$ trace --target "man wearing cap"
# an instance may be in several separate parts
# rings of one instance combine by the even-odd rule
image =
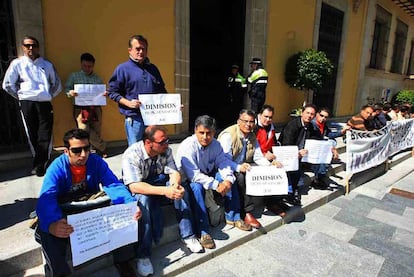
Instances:
[[[253,58],[250,64],[252,71],[248,77],[247,80],[250,85],[249,95],[251,100],[251,109],[257,113],[258,113],[261,108],[265,102],[266,90],[268,79],[268,73],[263,68],[262,62],[260,58]]]
[[[234,64],[231,69],[231,73],[228,77],[227,79],[228,99],[231,109],[231,113],[228,114],[236,114],[242,109],[243,105],[243,100],[245,89],[247,88],[246,79],[240,74],[238,65]]]

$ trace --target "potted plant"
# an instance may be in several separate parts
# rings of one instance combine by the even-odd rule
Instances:
[[[322,87],[323,83],[332,73],[333,69],[333,65],[324,52],[313,49],[308,49],[292,55],[287,61],[285,68],[285,80],[288,85],[293,88],[304,91],[306,95],[304,104],[311,102],[309,97],[312,92],[316,91]]]

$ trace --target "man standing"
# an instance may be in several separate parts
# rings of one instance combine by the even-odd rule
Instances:
[[[245,91],[246,87],[247,89],[246,79],[240,74],[238,65],[232,65],[231,72],[227,79],[227,83],[229,102],[231,109],[231,110],[229,114],[234,114],[238,113],[243,106],[243,102]],[[227,105],[226,109],[230,108]]]
[[[212,189],[224,197],[226,222],[242,230],[251,231],[251,226],[243,221],[240,216],[240,205],[237,187],[232,185],[235,181],[233,173],[237,165],[228,158],[224,153],[220,144],[214,137],[216,130],[216,126],[215,119],[207,115],[196,117],[194,135],[187,138],[181,143],[177,151],[177,161],[178,167],[185,175],[195,198],[195,221],[201,236],[200,243],[205,248],[211,249],[215,248],[215,243],[209,233],[209,224],[205,202],[205,190]]]
[[[253,197],[246,194],[246,171],[250,169],[250,165],[254,163],[262,166],[266,166],[271,164],[264,156],[261,151],[253,131],[255,120],[255,113],[251,110],[244,109],[240,111],[237,123],[227,128],[220,133],[218,139],[223,148],[224,153],[237,164],[237,169],[234,173],[240,196],[242,209],[245,223],[249,224],[255,228],[260,228],[262,224],[253,216],[254,206]],[[272,207],[272,205],[268,205],[268,207]]]
[[[257,114],[265,102],[266,94],[266,89],[268,81],[268,74],[264,68],[262,62],[260,58],[253,58],[250,64],[252,70],[250,74],[247,79],[250,86],[249,94],[251,101],[251,109]]]
[[[101,183],[104,190],[111,199],[113,204],[118,204],[131,202],[135,200],[127,189],[117,178],[109,168],[106,162],[101,159],[98,155],[90,154],[90,149],[89,134],[84,130],[78,129],[74,129],[65,133],[63,140],[65,148],[64,153],[52,162],[45,175],[37,205],[36,211],[39,219],[39,231],[42,248],[47,264],[45,267],[46,276],[67,276],[72,272],[66,261],[66,250],[68,246],[69,238],[70,234],[74,231],[73,227],[67,223],[65,211],[62,207],[66,204],[79,199],[84,196],[99,192]],[[114,256],[115,263],[125,263],[122,257]],[[141,217],[141,212],[138,207],[134,217],[136,219]]]
[[[174,161],[171,148],[168,147],[169,140],[167,136],[167,132],[165,128],[161,126],[148,126],[145,130],[143,140],[133,144],[123,153],[122,162],[123,180],[131,192],[135,193],[142,211],[143,216],[139,230],[137,254],[138,257],[137,268],[138,273],[143,276],[147,276],[153,273],[153,267],[150,261],[152,242],[158,243],[162,237],[163,229],[162,213],[160,205],[163,197],[174,200],[174,204],[181,235],[183,241],[191,252],[199,253],[203,250],[193,231],[192,224],[192,214],[190,206],[188,193],[181,184],[181,178]]]
[[[142,35],[133,35],[129,40],[129,45],[128,49],[129,55],[129,60],[119,65],[118,65],[109,81],[109,88],[108,92],[111,99],[118,103],[120,112],[125,116],[125,128],[129,146],[138,141],[142,140],[143,133],[145,128],[143,120],[140,111],[140,107],[141,103],[139,99],[139,94],[162,93],[166,92],[164,82],[158,69],[155,65],[150,62],[147,56],[148,50],[148,42]]]
[[[40,176],[44,175],[46,165],[50,157],[52,146],[53,112],[53,108],[51,102],[53,97],[57,96],[61,89],[61,82],[52,63],[40,56],[39,51],[39,43],[37,39],[31,36],[25,36],[22,41],[23,56],[12,61],[5,75],[3,83],[3,89],[12,96],[18,100],[21,110],[23,122],[31,151],[34,157],[33,166],[31,173]]]
[[[90,141],[92,145],[97,151],[98,154],[103,157],[107,157],[106,148],[106,144],[101,137],[102,115],[102,111],[101,106],[79,106],[75,105],[75,101],[73,98],[73,115],[78,128],[85,130],[90,133]],[[68,97],[72,98],[77,96],[79,94],[74,89],[74,84],[104,84],[103,80],[97,75],[93,71],[95,63],[95,59],[91,53],[83,53],[80,58],[81,67],[81,71],[71,73],[65,85],[65,90]]]
[[[352,118],[348,120],[347,125],[351,127],[353,129],[363,131],[371,131],[375,129],[374,123],[372,119],[373,110],[372,106],[368,105],[364,105],[361,109],[359,114],[352,116]]]
[[[287,123],[282,132],[280,136],[280,140],[283,145],[297,145],[299,150],[298,154],[299,160],[308,153],[308,151],[304,148],[306,139],[313,138],[319,138],[315,131],[311,122],[315,115],[316,111],[316,107],[312,104],[306,104],[302,109],[301,116],[294,119]],[[301,205],[301,199],[298,187],[304,185],[303,176],[303,170],[301,162],[299,161],[299,170],[295,171],[287,172],[288,177],[290,185],[292,186],[292,190],[289,196],[288,200],[291,204],[299,206]]]

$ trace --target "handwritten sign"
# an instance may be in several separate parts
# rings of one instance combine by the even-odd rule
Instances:
[[[75,98],[75,105],[82,106],[105,106],[106,104],[106,98],[104,95],[106,88],[105,84],[75,84],[74,87],[74,91],[78,93],[78,94]]]
[[[309,153],[302,158],[302,162],[307,162],[313,164],[330,164],[332,159],[332,142],[331,142],[327,140],[314,140],[308,139],[305,141],[305,145],[304,147],[308,152]]]
[[[132,202],[127,204],[114,205],[68,216],[67,219],[68,223],[73,226],[74,231],[70,236],[70,241],[72,253],[73,265],[76,266],[94,258],[102,255],[122,246],[138,241],[138,224],[133,218],[136,208],[136,202]]]
[[[283,195],[288,194],[288,181],[286,172],[284,169],[273,166],[252,166],[250,170],[246,172],[246,194],[253,196]]]
[[[297,146],[273,146],[272,149],[273,154],[276,156],[276,160],[280,162],[282,164],[285,171],[296,171],[299,169],[298,148]]]
[[[178,124],[182,123],[181,98],[180,94],[165,93],[163,94],[143,94],[139,95],[139,99],[142,103],[140,107],[141,114],[145,125],[159,125],[174,124]]]

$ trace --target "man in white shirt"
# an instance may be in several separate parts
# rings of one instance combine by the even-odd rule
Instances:
[[[61,91],[61,82],[52,63],[40,56],[39,51],[39,43],[37,39],[31,36],[25,36],[22,41],[23,56],[12,61],[5,75],[2,87],[6,92],[19,101],[23,120],[31,151],[34,156],[32,174],[39,176],[43,176],[45,172],[45,168],[50,156],[52,148],[53,108],[51,103],[52,99]]]

